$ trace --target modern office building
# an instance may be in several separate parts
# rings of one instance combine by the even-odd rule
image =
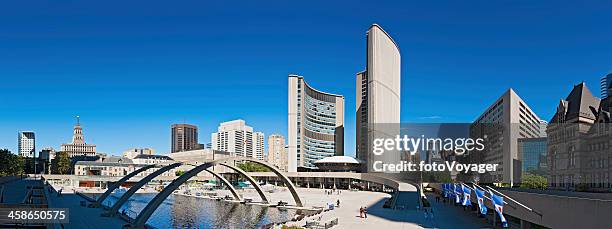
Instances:
[[[302,76],[294,75],[289,75],[288,80],[288,166],[289,172],[295,172],[301,167],[310,169],[315,167],[314,162],[327,157],[344,155],[344,96],[332,94],[317,90],[307,84]]]
[[[123,152],[123,157],[130,158],[128,159],[133,159],[138,156],[141,155],[154,155],[156,151],[150,148],[131,148],[133,149],[129,149]]]
[[[199,149],[200,147],[198,143],[198,131],[197,126],[188,124],[173,124],[171,127],[172,134],[171,132],[171,151],[172,153]]]
[[[601,98],[604,99],[606,98],[611,95],[608,92],[608,87],[609,89],[611,85],[612,87],[612,73],[610,73],[603,77],[602,77],[600,85],[601,93]]]
[[[540,119],[529,107],[526,102],[517,95],[513,89],[509,89],[482,113],[470,127],[470,134],[473,139],[482,138],[485,142],[485,147],[483,151],[472,152],[467,156],[471,163],[499,164],[498,171],[486,174],[479,178],[481,182],[490,182],[512,184],[517,183],[521,173],[520,159],[519,154],[518,139],[523,138],[540,138],[545,136]]]
[[[35,133],[32,131],[20,131],[18,134],[18,155],[31,158],[35,156]]]
[[[366,172],[372,166],[373,160],[370,148],[370,141],[377,136],[394,136],[399,134],[400,113],[401,83],[401,58],[398,46],[388,33],[383,30],[379,25],[373,24],[366,33],[367,41],[367,61],[366,70],[357,74],[356,87],[356,141],[357,159],[363,161],[361,172]],[[391,158],[385,158],[388,160],[394,160]]]
[[[288,162],[287,151],[285,147],[286,145],[284,136],[277,134],[273,134],[268,137],[268,148],[266,160],[268,162],[280,169],[282,171],[287,172],[288,170],[287,166]]]
[[[528,173],[538,175],[543,175],[548,172],[547,163],[547,137],[542,137],[540,138],[518,138],[518,150],[519,160],[521,163],[521,170],[522,174]]]
[[[548,138],[548,145],[549,189],[574,190],[609,191],[612,187],[611,183],[612,179],[612,125],[611,118],[612,96],[602,100],[592,95],[584,82],[574,86],[567,98],[561,100],[554,115],[547,128]],[[608,93],[612,93],[612,88],[608,88]]]
[[[265,157],[264,158],[265,144],[265,136],[263,132],[254,132],[253,135],[253,157],[259,160],[264,161]]]
[[[88,157],[92,157],[96,156],[96,145],[92,144],[86,144],[84,137],[83,130],[80,124],[80,119],[77,115],[77,122],[74,128],[72,141],[71,143],[63,144],[61,146],[61,151],[67,153],[71,157],[84,156]]]
[[[211,134],[212,149],[215,150],[233,153],[238,156],[250,157],[262,160],[264,159],[264,134],[260,132],[253,132],[253,128],[247,125],[244,120],[235,120],[221,123],[217,132]]]
[[[56,152],[52,147],[45,147],[39,152],[39,156],[38,156],[41,160],[45,160],[49,162],[50,162],[55,158]]]

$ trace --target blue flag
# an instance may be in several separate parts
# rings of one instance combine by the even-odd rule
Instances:
[[[448,196],[448,187],[446,183],[444,183],[442,188],[443,190],[443,194],[444,198],[447,198]]]
[[[503,228],[504,227],[508,227],[508,224],[504,216],[503,215],[503,206],[504,202],[503,197],[495,195],[490,189],[489,191],[494,207],[495,210],[498,214],[502,223]]]
[[[455,199],[455,203],[457,203],[457,204],[461,203],[462,189],[459,184],[454,184]]]
[[[464,197],[462,205],[465,206],[471,206],[471,189],[467,186],[463,184],[461,184],[463,191]]]
[[[484,197],[485,193],[483,190],[479,190],[478,188],[474,186],[474,191],[476,194],[477,199],[479,208],[481,214],[486,215],[487,213],[487,209],[484,203]]]

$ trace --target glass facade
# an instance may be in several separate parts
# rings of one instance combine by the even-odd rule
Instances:
[[[536,171],[542,171],[546,168],[547,144],[547,138],[522,138],[518,139],[519,153],[522,163],[522,173],[533,173]]]
[[[339,155],[343,155],[343,130],[344,98],[341,96],[322,92],[310,87],[301,76],[291,75],[290,83],[295,85],[290,87],[295,91],[290,91],[290,104],[295,104],[296,107],[290,109],[290,113],[295,110],[295,116],[290,115],[289,148],[293,149],[292,143],[295,142],[295,159],[298,167],[316,168],[314,162],[324,158]]]

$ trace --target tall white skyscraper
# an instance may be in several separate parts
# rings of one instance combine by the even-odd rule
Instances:
[[[373,159],[370,151],[371,139],[382,137],[391,137],[399,134],[400,113],[401,75],[401,58],[398,46],[388,33],[383,30],[378,24],[373,24],[366,33],[367,41],[367,61],[366,70],[357,74],[356,85],[356,156],[363,161],[362,172],[367,172],[372,167]],[[399,161],[399,154],[387,154],[385,160],[395,161]],[[398,156],[398,158],[389,158],[391,155]]]
[[[212,149],[215,150],[224,151],[234,153],[238,156],[250,157],[261,160],[264,160],[264,134],[260,132],[253,132],[253,128],[246,125],[245,120],[235,120],[221,123],[217,132],[211,134]]]
[[[35,133],[31,131],[22,131],[18,133],[18,155],[22,156],[23,157],[30,157],[30,158],[35,156]]]
[[[265,141],[265,137],[263,132],[256,132],[254,133],[253,134],[253,142],[254,144],[253,149],[254,151],[252,156],[259,160],[264,160],[264,153]]]
[[[332,94],[317,90],[307,84],[302,76],[294,75],[289,75],[288,88],[288,172],[296,172],[298,167],[302,167],[311,169],[316,167],[313,162],[327,157],[344,155],[344,96]]]

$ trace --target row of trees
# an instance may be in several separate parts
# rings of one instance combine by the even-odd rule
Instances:
[[[12,153],[6,149],[0,149],[0,176],[16,176],[28,173],[40,173],[47,172],[43,171],[50,168],[52,174],[69,174],[72,166],[72,162],[69,156],[66,152],[58,152],[54,160],[50,163],[45,160],[30,158],[26,158]]]
[[[252,162],[243,162],[245,163],[238,164],[237,167],[245,171],[246,172],[270,172],[272,171],[268,168],[260,164]]]

